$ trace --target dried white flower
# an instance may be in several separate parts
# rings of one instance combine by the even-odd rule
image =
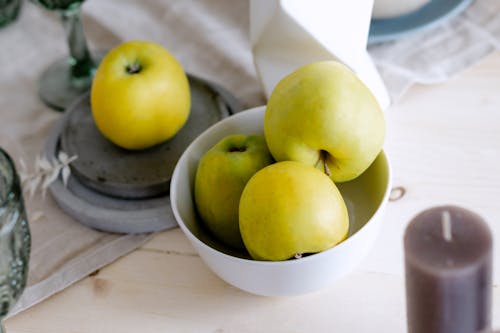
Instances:
[[[69,164],[78,158],[76,155],[70,157],[65,153],[61,151],[58,154],[57,158],[50,160],[45,157],[37,156],[35,160],[34,173],[30,174],[27,170],[25,162],[21,159],[20,164],[20,169],[19,173],[24,190],[32,197],[37,190],[41,190],[44,197],[46,192],[46,191],[53,182],[57,180],[58,176],[61,175],[63,183],[66,186],[71,173]]]

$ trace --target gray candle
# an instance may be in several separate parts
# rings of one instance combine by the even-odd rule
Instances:
[[[489,228],[482,218],[473,212],[454,206],[442,206],[429,209],[417,215],[410,223],[405,231],[404,240],[408,333],[475,333],[491,328],[492,260],[492,238]]]

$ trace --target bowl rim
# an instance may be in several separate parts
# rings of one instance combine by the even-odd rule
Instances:
[[[170,195],[171,207],[175,218],[180,228],[190,240],[195,242],[198,247],[206,248],[211,254],[221,256],[227,260],[259,266],[283,266],[290,265],[318,260],[336,250],[341,249],[349,245],[354,237],[359,238],[362,231],[365,230],[368,223],[376,218],[383,213],[382,206],[387,204],[392,188],[392,169],[390,161],[386,151],[382,148],[381,153],[384,155],[387,166],[387,173],[388,177],[385,192],[375,212],[363,226],[353,234],[340,243],[326,250],[293,260],[271,261],[248,259],[234,256],[220,251],[212,247],[201,240],[191,232],[182,219],[175,203],[177,200],[177,192],[174,188],[177,186],[180,170],[180,165],[186,163],[184,162],[194,149],[201,142],[217,127],[221,126],[225,123],[232,122],[236,119],[253,113],[257,114],[265,111],[266,106],[264,105],[243,110],[224,119],[214,124],[201,133],[196,139],[192,141],[182,154],[175,167],[172,176],[170,186]]]

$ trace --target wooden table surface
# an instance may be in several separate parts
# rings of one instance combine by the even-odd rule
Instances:
[[[227,284],[216,276],[206,267],[180,230],[176,229],[161,233],[146,245],[41,303],[7,320],[6,325],[8,333],[161,332],[205,332],[209,333],[246,332],[400,332],[406,331],[404,287],[402,264],[402,233],[408,221],[420,210],[439,204],[450,203],[471,209],[482,215],[490,224],[496,243],[500,240],[500,53],[494,53],[458,76],[442,84],[412,87],[400,101],[387,111],[388,135],[386,143],[394,173],[394,186],[404,187],[407,193],[399,200],[388,204],[382,232],[372,252],[357,270],[322,292],[291,298],[269,298],[250,295]],[[500,252],[497,244],[494,258],[493,321],[495,327],[500,327]]]

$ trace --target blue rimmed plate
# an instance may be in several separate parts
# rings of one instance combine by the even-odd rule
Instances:
[[[471,4],[473,0],[433,0],[420,9],[409,14],[393,18],[383,19],[373,19],[370,26],[368,44],[372,44],[394,40],[410,34],[427,30],[432,28],[446,20],[456,16]]]

